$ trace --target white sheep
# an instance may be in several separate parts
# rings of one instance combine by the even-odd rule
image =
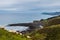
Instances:
[[[41,24],[40,26],[41,30],[43,27]]]
[[[23,35],[21,32],[20,35]]]
[[[32,38],[29,36],[27,36],[27,38]]]
[[[19,34],[19,32],[16,32],[16,34]]]

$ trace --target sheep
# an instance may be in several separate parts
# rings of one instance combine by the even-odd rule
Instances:
[[[41,24],[40,26],[41,30],[43,27]]]
[[[19,34],[19,32],[14,32],[17,34]]]
[[[27,36],[27,38],[32,38],[29,36]]]
[[[20,35],[23,35],[21,32]]]

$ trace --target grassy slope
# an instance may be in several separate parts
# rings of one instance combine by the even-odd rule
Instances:
[[[30,40],[25,37],[12,33],[7,32],[6,30],[0,29],[0,40]]]
[[[47,26],[56,25],[60,24],[60,16],[54,16],[56,17],[47,18],[49,19],[44,19],[40,21],[42,25],[46,27]]]
[[[35,31],[34,35],[32,39],[37,40],[60,40],[60,23],[59,25],[55,25],[44,28],[39,30]],[[33,34],[32,33],[32,35],[33,35]]]
[[[30,39],[25,38],[27,37],[23,37],[19,35],[12,33],[7,32],[6,30],[0,29],[0,40],[60,40],[60,24],[58,25],[54,25],[47,27],[44,28],[39,30],[33,31],[33,32],[26,35],[29,35],[33,38]]]

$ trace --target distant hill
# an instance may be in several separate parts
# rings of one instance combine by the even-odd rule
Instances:
[[[60,15],[60,12],[46,12],[44,13],[41,14],[48,15]]]

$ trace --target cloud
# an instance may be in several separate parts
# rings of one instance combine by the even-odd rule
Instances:
[[[25,9],[24,5],[21,4],[25,4],[27,2],[33,2],[38,0],[0,0],[0,9],[3,10],[4,9],[5,10],[15,10],[13,9],[20,10],[24,10]],[[10,8],[11,8],[12,9],[10,9]]]
[[[18,11],[22,12],[20,11],[25,12],[31,11],[29,12],[34,11],[32,12],[37,11],[42,11],[42,12],[50,10],[48,11],[59,11],[60,9],[60,0],[0,0],[0,10],[13,11]]]
[[[16,0],[0,0],[0,7],[4,7],[11,6],[16,3]]]

